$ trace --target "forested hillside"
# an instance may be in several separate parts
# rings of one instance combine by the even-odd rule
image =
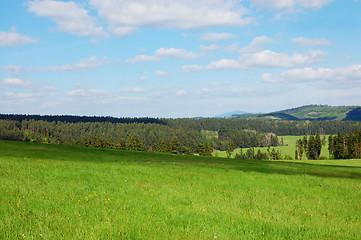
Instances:
[[[211,155],[213,150],[225,151],[236,148],[265,147],[283,145],[282,139],[277,136],[286,135],[302,135],[307,134],[311,135],[317,132],[321,134],[337,134],[338,132],[347,133],[357,129],[361,129],[361,122],[351,121],[273,121],[249,119],[217,119],[213,118],[193,119],[162,119],[140,118],[113,118],[103,117],[47,116],[42,117],[37,115],[1,115],[4,117],[18,120],[0,120],[0,139],[58,144],[79,145],[89,147],[122,149],[126,150],[149,151],[165,152],[189,154],[198,153],[202,155]]]
[[[252,119],[259,119],[282,120],[286,120],[303,121],[308,120],[313,121],[338,120],[347,121],[345,120],[361,121],[361,107],[357,106],[339,106],[317,105],[308,105],[299,107],[288,109],[280,111],[262,114],[258,114],[239,116],[240,117]]]

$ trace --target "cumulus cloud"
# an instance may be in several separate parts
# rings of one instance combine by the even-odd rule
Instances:
[[[87,97],[98,96],[99,94],[103,94],[107,93],[103,90],[95,89],[79,89],[75,90],[69,91],[66,93],[68,96],[74,96]]]
[[[212,70],[245,70],[259,67],[276,68],[289,68],[310,65],[320,60],[327,54],[322,51],[318,50],[310,50],[305,53],[295,53],[291,55],[284,53],[280,53],[269,50],[265,50],[259,52],[243,54],[237,59],[222,59],[214,61],[205,66],[197,65],[193,65],[183,66],[181,70],[186,73],[191,73],[199,71],[203,69]]]
[[[126,63],[148,62],[151,61],[159,61],[166,58],[171,57],[175,58],[188,59],[193,59],[198,58],[203,56],[203,54],[195,53],[189,51],[184,49],[170,48],[161,48],[156,50],[154,55],[153,56],[145,55],[138,55],[133,58],[125,60]]]
[[[328,4],[334,0],[250,0],[250,1],[253,6],[262,7],[267,7],[278,10],[292,10],[296,8],[300,8],[311,9],[316,10]]]
[[[262,50],[266,45],[274,42],[275,41],[274,39],[264,35],[262,36],[258,36],[253,39],[250,44],[241,48],[239,46],[239,42],[236,42],[226,47],[225,50],[226,52],[230,52],[249,53],[256,52]]]
[[[12,75],[21,75],[22,71],[22,67],[20,66],[19,66],[8,64],[7,66],[6,64],[3,68],[3,70],[7,72]]]
[[[61,65],[48,67],[45,69],[52,71],[75,71],[84,69],[88,69],[98,67],[105,64],[107,62],[107,58],[105,56],[102,60],[98,60],[97,57],[93,56],[92,56],[87,59],[83,59],[73,64]]]
[[[42,92],[46,91],[47,92],[57,90],[55,87],[49,86],[45,86],[42,84],[37,84],[30,81],[25,81],[21,79],[17,78],[7,78],[0,82],[0,89],[3,88],[13,88],[33,90],[31,91],[36,92]]]
[[[182,96],[187,94],[187,91],[183,89],[176,91],[176,96]]]
[[[227,27],[231,26],[238,27],[244,26],[250,23],[251,19],[243,16],[247,13],[245,9],[240,4],[235,1],[213,0],[201,0],[197,1],[187,0],[180,1],[168,0],[110,0],[106,1],[100,0],[91,0],[90,5],[97,10],[98,14],[108,25],[108,30],[119,36],[123,36],[128,35],[137,31],[138,27],[147,26],[162,28],[197,29],[211,27]]]
[[[303,37],[300,37],[292,39],[292,42],[302,47],[313,47],[317,46],[330,45],[331,43],[327,39],[321,38],[315,39],[311,39]]]
[[[259,51],[264,48],[265,45],[272,43],[275,41],[273,38],[268,37],[264,35],[263,36],[259,36],[255,37],[249,45],[244,47],[240,49],[240,52],[244,53],[253,52]]]
[[[221,47],[216,44],[211,44],[213,45],[200,45],[199,48],[200,51],[213,51]]]
[[[145,89],[138,87],[125,87],[119,90],[122,92],[126,92],[135,93],[141,93],[146,91]]]
[[[28,11],[33,13],[37,16],[42,17],[47,17],[54,21],[58,26],[57,30],[60,32],[64,32],[76,35],[83,37],[89,37],[87,36],[98,37],[105,36],[105,34],[102,27],[97,24],[95,19],[88,15],[88,11],[81,7],[76,3],[71,1],[67,2],[60,1],[46,0],[35,0],[27,3]]]
[[[43,67],[35,67],[25,68],[20,66],[12,65],[4,65],[3,70],[8,72],[9,74],[14,75],[20,75],[25,72],[47,71],[77,71],[87,69],[95,68],[103,65],[107,63],[107,56],[100,60],[96,58],[98,57],[92,56],[86,59],[82,59],[75,63],[71,64],[59,65],[55,66]]]
[[[156,73],[157,76],[167,76],[170,74],[168,73],[163,71],[157,70]]]
[[[23,35],[17,33],[15,28],[13,28],[8,32],[1,31],[0,34],[0,46],[12,46],[10,47],[21,45],[38,42],[38,39]]]
[[[159,58],[155,56],[142,55],[138,55],[133,58],[125,60],[126,63],[130,63],[145,62],[157,61],[161,60]]]
[[[155,56],[162,58],[165,57],[170,57],[186,59],[193,59],[198,58],[202,56],[202,54],[197,54],[184,49],[168,48],[161,48],[157,50],[156,49]]]
[[[242,55],[239,59],[243,66],[247,68],[260,67],[274,67],[289,68],[301,66],[305,66],[310,65],[316,62],[321,60],[326,54],[326,53],[320,50],[310,50],[305,53],[295,53],[291,55],[284,53],[280,53],[269,50],[262,51],[250,54],[246,54]]]
[[[222,59],[220,60],[214,61],[207,65],[206,68],[206,69],[213,70],[225,70],[238,69],[242,69],[244,68],[240,62],[236,60],[230,59]]]
[[[185,65],[187,66],[182,66],[181,71],[185,73],[192,73],[197,72],[203,69],[204,67],[200,65]]]
[[[203,41],[215,41],[220,40],[231,39],[237,37],[234,34],[230,33],[204,33],[206,34],[202,34],[199,39]]]
[[[265,73],[262,77],[265,82],[277,83],[278,82],[290,82],[317,81],[321,81],[336,82],[341,84],[347,82],[357,82],[361,83],[361,65],[354,65],[352,66],[336,68],[305,68],[291,69],[283,72],[279,74],[275,74]]]
[[[26,82],[20,79],[16,78],[7,78],[0,82],[0,87],[5,87],[26,88],[30,88],[32,87],[32,83],[30,82]]]

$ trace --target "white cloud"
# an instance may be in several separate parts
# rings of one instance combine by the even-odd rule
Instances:
[[[209,46],[204,45],[200,45],[199,48],[200,51],[213,51],[221,47],[216,44],[211,44],[213,45],[207,45]]]
[[[175,58],[188,59],[193,59],[198,58],[203,56],[203,54],[195,53],[189,51],[184,49],[168,48],[160,48],[155,51],[155,52],[154,56],[144,55],[138,55],[133,58],[125,60],[126,63],[148,62],[151,61],[159,61],[166,58],[171,57]]]
[[[25,100],[24,103],[29,103],[30,98],[31,99],[38,98],[44,95],[40,93],[21,93],[5,92],[5,96],[13,100]]]
[[[237,59],[222,59],[214,61],[209,64],[205,66],[197,65],[193,65],[183,66],[181,70],[186,73],[191,73],[199,71],[203,69],[212,70],[245,70],[259,67],[278,68],[288,68],[311,65],[316,62],[321,60],[326,54],[319,50],[310,50],[303,54],[301,53],[294,53],[293,55],[289,55],[285,53],[279,53],[269,50],[262,51],[249,54],[243,54]]]
[[[76,90],[68,91],[66,94],[69,96],[74,96],[87,97],[98,96],[100,94],[105,94],[106,92],[102,90],[96,89],[85,89],[87,90],[82,89],[78,89]]]
[[[305,68],[291,69],[283,72],[279,74],[275,74],[265,73],[262,77],[265,82],[274,82],[272,83],[281,82],[293,82],[316,81],[322,81],[333,82],[343,84],[346,82],[359,82],[361,85],[361,65],[352,65],[354,66],[335,68]]]
[[[38,67],[24,68],[20,66],[12,65],[7,65],[3,67],[3,70],[7,71],[9,74],[14,75],[20,75],[24,72],[48,71],[75,71],[94,68],[101,66],[107,63],[107,57],[105,57],[101,60],[98,60],[96,56],[92,56],[87,59],[82,59],[75,63],[71,64],[62,65],[45,67]]]
[[[244,47],[240,49],[240,52],[245,53],[254,52],[262,50],[265,45],[271,43],[273,43],[275,40],[272,38],[268,37],[264,35],[263,36],[259,36],[255,37],[249,45]]]
[[[187,91],[183,89],[180,89],[182,90],[178,90],[176,93],[176,96],[183,96],[183,95],[187,94]]]
[[[250,1],[253,6],[262,7],[269,7],[278,10],[286,10],[288,11],[292,10],[296,8],[303,8],[316,10],[328,4],[334,0],[250,0]]]
[[[126,63],[131,63],[144,62],[157,61],[161,60],[159,58],[155,56],[142,55],[138,55],[133,58],[125,60]]]
[[[239,61],[231,59],[222,59],[220,60],[211,62],[210,64],[206,66],[206,69],[213,70],[225,70],[238,69],[242,69],[244,68]]]
[[[327,39],[321,38],[315,39],[311,39],[303,37],[300,37],[292,39],[292,42],[302,47],[313,47],[317,46],[330,45],[331,43]]]
[[[226,47],[225,50],[227,52],[233,52],[246,53],[250,53],[259,51],[263,50],[265,45],[272,43],[276,40],[273,39],[264,35],[262,36],[258,36],[253,39],[250,44],[241,48],[239,46],[239,42],[236,42]]]
[[[15,88],[32,90],[34,92],[48,92],[58,90],[54,87],[50,86],[45,86],[42,84],[37,84],[30,81],[25,81],[21,79],[17,78],[7,78],[0,82],[0,89],[3,88]]]
[[[156,49],[155,56],[162,58],[165,57],[170,57],[186,59],[194,59],[203,56],[202,54],[197,54],[184,49],[168,48],[169,49],[161,48],[157,50]]]
[[[24,88],[30,88],[32,87],[32,83],[30,82],[26,82],[20,79],[16,78],[7,78],[0,82],[0,87],[7,87]]]
[[[247,68],[260,67],[274,67],[289,68],[301,66],[305,66],[310,65],[320,60],[327,54],[322,51],[318,50],[310,50],[303,54],[295,52],[292,56],[285,53],[280,53],[269,50],[262,51],[250,54],[246,54],[242,55],[239,59],[243,66]]]
[[[54,71],[75,71],[84,69],[88,69],[98,67],[105,64],[107,62],[107,58],[105,57],[104,56],[103,60],[98,60],[97,57],[93,56],[92,56],[87,59],[83,59],[73,64],[69,65],[70,64],[65,65],[61,65],[57,66],[47,67],[47,70]]]
[[[136,93],[141,93],[146,91],[145,89],[138,87],[127,87],[120,89],[121,92],[125,92]]]
[[[231,39],[237,37],[234,34],[230,33],[204,33],[206,34],[202,34],[199,39],[203,41],[213,41],[220,40]]]
[[[200,65],[185,65],[187,66],[183,66],[181,69],[182,72],[189,73],[197,72],[203,69],[204,67]]]
[[[157,70],[156,73],[157,76],[167,76],[170,74],[168,73],[163,71]]]
[[[11,32],[5,32],[1,31],[0,34],[0,46],[16,46],[25,44],[34,43],[38,42],[38,39],[23,35],[20,34],[16,32],[15,28],[13,28],[9,31]]]
[[[13,65],[7,64],[9,65],[5,65],[3,68],[3,70],[7,72],[12,75],[21,75],[22,71],[22,67],[20,66]]]
[[[237,27],[245,26],[251,22],[251,18],[243,18],[247,11],[236,1],[210,0],[198,0],[200,1],[187,0],[180,1],[168,0],[91,0],[90,5],[97,10],[99,16],[109,25],[108,30],[119,36],[123,36],[128,35],[137,31],[138,27],[147,26],[162,28],[197,29],[211,27],[226,27],[230,26]]]
[[[95,23],[97,21],[88,15],[88,11],[82,8],[76,3],[71,1],[67,2],[48,0],[35,0],[27,3],[28,8],[29,12],[35,13],[36,16],[43,17],[48,17],[58,24],[57,30],[60,32],[65,32],[83,37],[91,36],[94,37],[102,37],[106,35],[104,32],[102,27]]]

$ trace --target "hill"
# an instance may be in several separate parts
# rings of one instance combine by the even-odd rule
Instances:
[[[253,114],[248,112],[236,110],[235,111],[229,112],[222,114],[214,116],[214,118],[224,118],[233,117],[245,115],[248,115]]]
[[[270,113],[241,116],[240,117],[252,119],[260,119],[283,120],[301,121],[308,120],[312,121],[316,120],[318,121],[331,120],[339,120],[344,121],[346,120],[361,121],[361,107],[357,106],[339,106],[317,105],[308,105],[299,107],[288,109]]]
[[[235,111],[229,112],[228,112],[214,116],[214,118],[224,118],[238,116],[247,115],[252,114],[252,113],[236,110]]]
[[[180,239],[360,239],[361,217],[360,193],[361,173],[361,160],[348,160],[320,162],[316,161],[291,162],[236,160],[167,154],[96,149],[67,146],[0,141],[0,206],[0,239]]]

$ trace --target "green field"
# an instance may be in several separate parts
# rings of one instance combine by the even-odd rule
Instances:
[[[156,153],[120,151],[53,145],[0,141],[0,239],[361,239],[361,160],[305,161],[256,161],[176,155]]]
[[[284,156],[288,155],[292,157],[293,160],[295,158],[296,142],[298,140],[304,137],[302,136],[278,136],[279,139],[283,138],[284,142],[284,146],[271,147],[271,149],[273,148],[278,151],[280,151],[282,156]],[[326,145],[322,147],[321,156],[322,157],[329,157],[328,148],[328,142],[327,137],[329,136],[326,136]],[[214,151],[212,156],[219,157],[227,157],[227,153],[224,151]],[[259,150],[263,153],[267,152],[267,147],[257,147],[255,148],[254,148],[256,153]],[[240,153],[241,149],[235,149],[233,153],[232,152],[232,157],[235,157],[236,153]],[[242,150],[244,154],[248,149],[249,148],[244,148]],[[321,138],[324,136],[322,134]]]

